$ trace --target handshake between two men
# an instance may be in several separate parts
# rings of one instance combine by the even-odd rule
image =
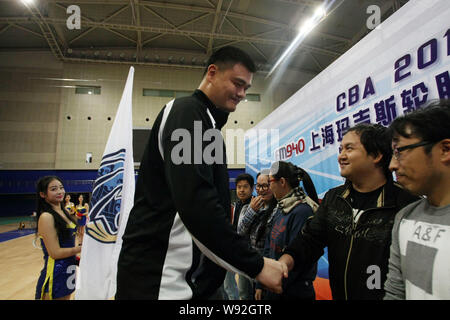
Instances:
[[[289,270],[288,265],[286,260],[282,259],[278,261],[268,258],[264,257],[264,264],[263,268],[260,273],[256,276],[256,280],[269,290],[275,293],[280,294],[282,293],[282,283],[283,279],[288,277],[288,272]],[[292,266],[289,267],[292,269]]]

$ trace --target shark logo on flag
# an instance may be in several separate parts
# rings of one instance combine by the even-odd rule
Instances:
[[[98,241],[104,243],[114,243],[117,238],[118,227],[120,216],[120,211],[122,195],[124,167],[126,153],[126,149],[121,149],[116,152],[110,153],[103,156],[98,172],[100,176],[96,179],[93,191],[91,203],[92,207],[89,216],[89,222],[86,227],[86,234]]]

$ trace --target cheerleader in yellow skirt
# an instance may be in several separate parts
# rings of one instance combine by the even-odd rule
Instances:
[[[37,209],[38,228],[37,232],[41,240],[41,244],[44,255],[44,265],[37,283],[35,299],[69,299],[75,288],[76,260],[75,256],[81,252],[81,246],[75,246],[76,222],[64,208],[64,199],[65,191],[61,180],[55,176],[48,176],[40,179],[37,184],[38,210]]]

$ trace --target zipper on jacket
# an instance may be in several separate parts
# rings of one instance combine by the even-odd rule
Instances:
[[[344,273],[344,288],[345,300],[348,300],[347,283],[347,278],[348,266],[352,249],[354,238],[354,230],[356,229],[356,225],[354,225],[353,210],[352,206],[351,206],[345,198],[341,197],[341,198],[345,203],[349,205],[351,212],[351,237],[349,249],[347,256],[347,258]]]
[[[348,268],[351,253],[354,239],[354,233],[358,224],[359,220],[355,224],[354,221],[353,212],[353,208],[347,200],[341,196],[338,196],[350,207],[351,217],[351,237],[349,249],[347,256],[347,258],[344,273],[344,288],[345,300],[349,300],[348,299],[347,278]],[[390,207],[379,207],[371,208],[364,210],[363,214],[367,213],[368,211],[393,208],[393,206],[388,206]]]

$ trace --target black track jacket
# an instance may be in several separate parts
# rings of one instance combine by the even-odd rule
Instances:
[[[141,162],[136,188],[134,206],[130,213],[123,239],[123,243],[118,263],[116,299],[206,299],[217,290],[224,280],[225,270],[217,265],[253,278],[261,271],[264,263],[262,256],[248,246],[247,242],[233,230],[229,220],[230,210],[229,179],[227,170],[224,140],[219,139],[221,148],[213,148],[214,135],[210,129],[217,128],[216,134],[227,121],[228,114],[216,108],[202,91],[196,90],[192,96],[175,99],[166,105],[156,119]],[[222,159],[211,164],[211,156]],[[187,161],[180,163],[180,157]]]

